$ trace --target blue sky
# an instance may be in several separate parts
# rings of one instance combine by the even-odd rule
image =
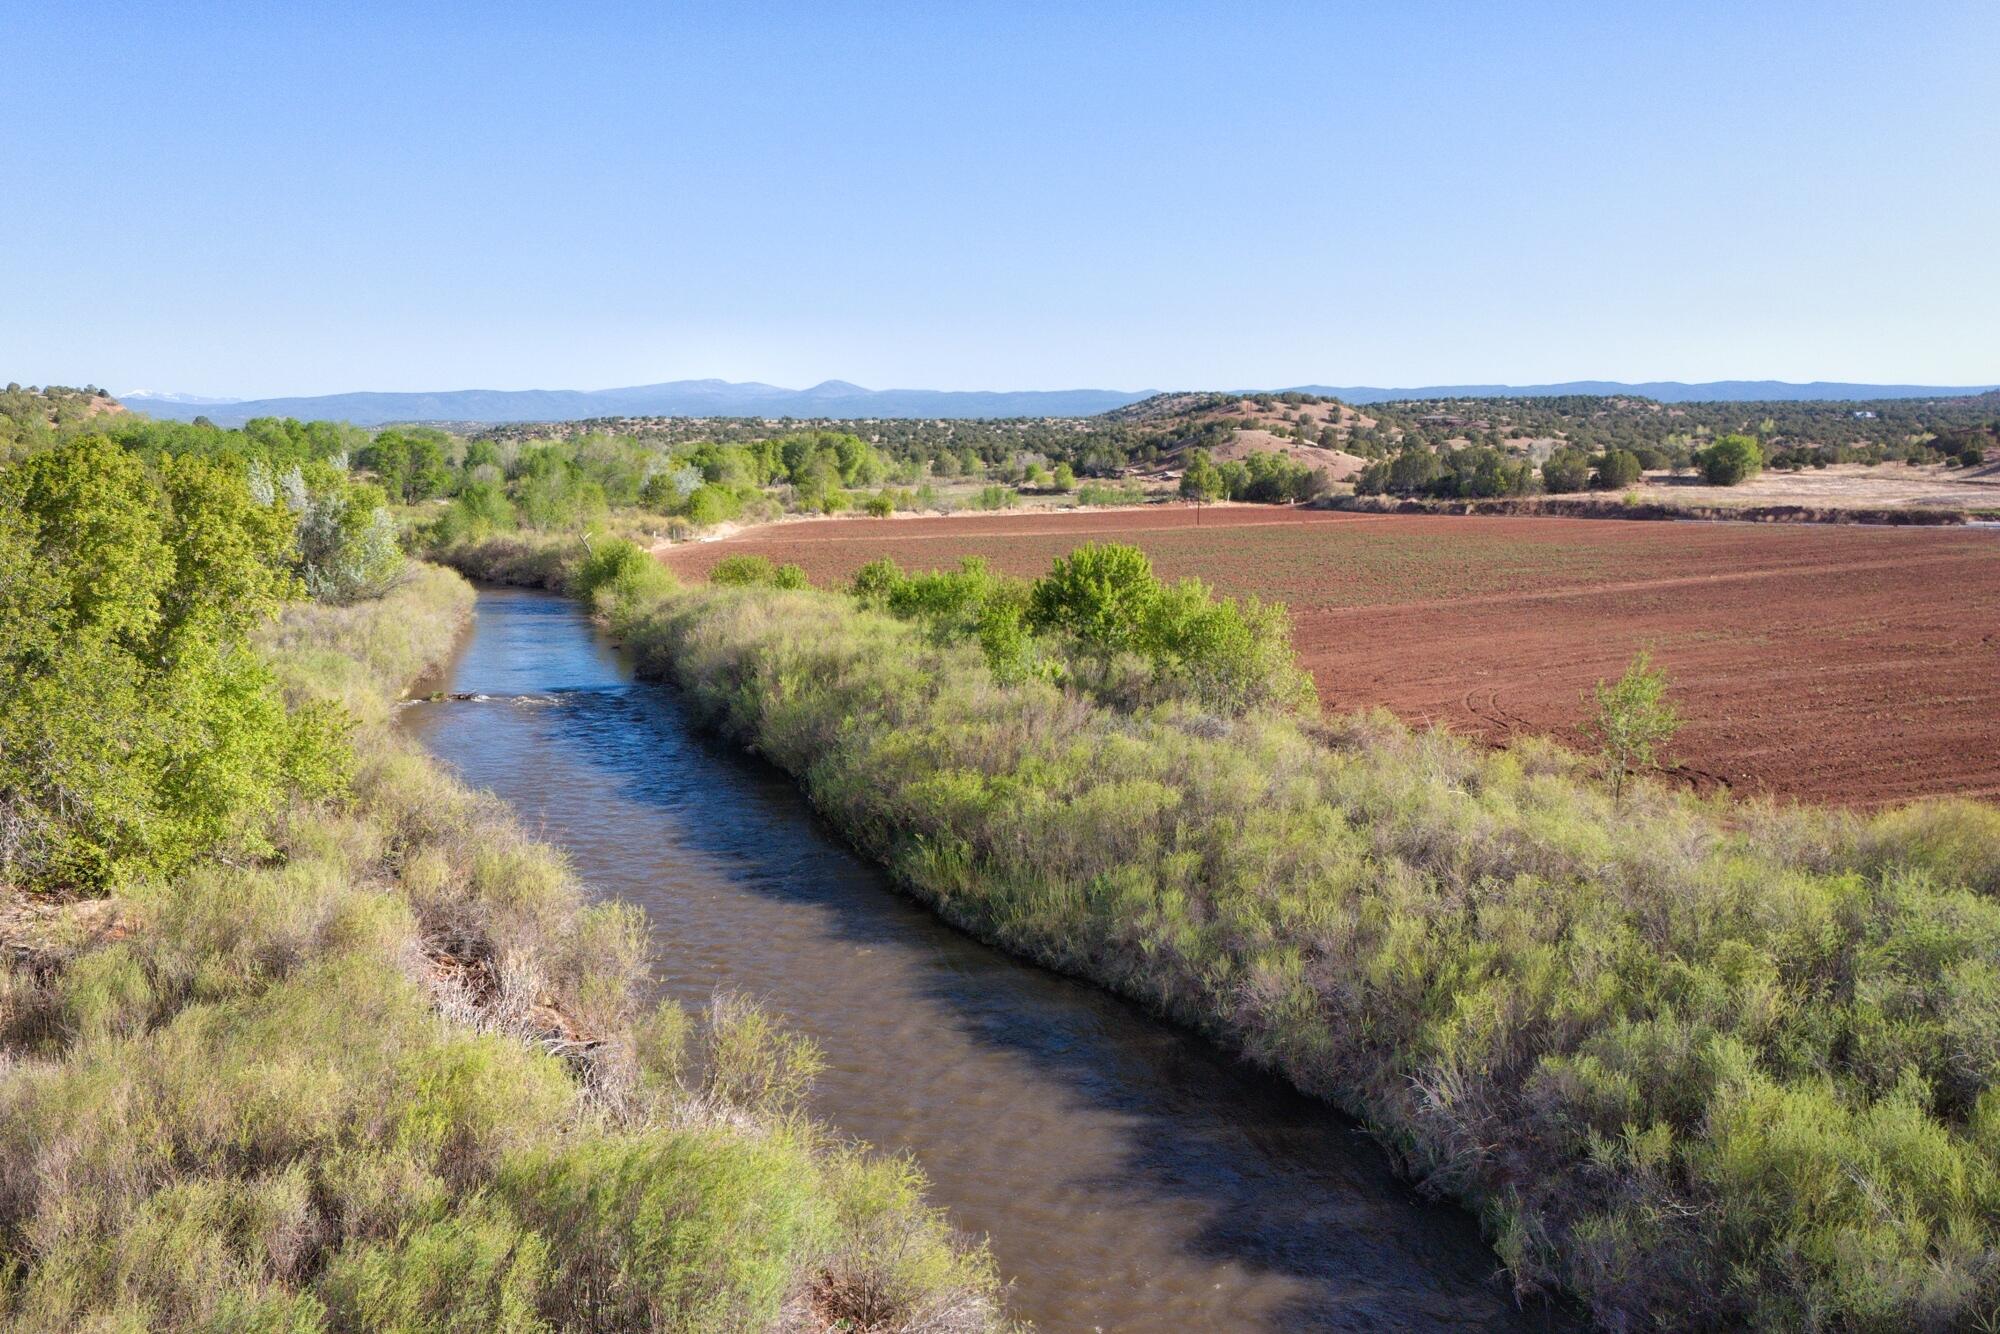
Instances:
[[[596,387],[694,377],[948,388],[1117,387],[1765,377],[1966,383],[2000,381],[2000,3],[1499,4],[137,5],[16,2],[0,21],[0,377],[247,396],[360,389]]]

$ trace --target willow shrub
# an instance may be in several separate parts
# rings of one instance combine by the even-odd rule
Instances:
[[[529,840],[498,801],[470,792],[384,727],[387,698],[448,651],[472,598],[463,580],[427,567],[380,603],[292,608],[263,639],[289,697],[372,702],[355,731],[351,801],[298,803],[271,829],[272,858],[238,864],[216,861],[126,887],[115,902],[123,938],[85,947],[43,975],[0,972],[0,1325],[17,1330],[463,1330],[840,1328],[839,1292],[883,1294],[880,1328],[969,1332],[1001,1325],[987,1257],[956,1242],[924,1202],[911,1168],[831,1141],[798,1111],[814,1054],[742,1001],[719,1006],[713,1019],[638,1007],[646,939],[635,909],[589,902],[555,850]],[[590,577],[629,596],[659,589],[642,569],[612,557]],[[478,963],[492,983],[483,996],[438,968],[443,955]],[[544,1043],[551,1011],[587,1046]]]
[[[1642,781],[1616,802],[1578,758],[1539,743],[1496,754],[1374,714],[1323,722],[1255,713],[1236,720],[1182,703],[1115,711],[1038,678],[997,685],[973,643],[949,643],[837,594],[712,588],[606,604],[647,671],[678,681],[701,713],[802,780],[819,809],[940,913],[979,935],[1115,989],[1214,1035],[1364,1118],[1417,1178],[1476,1207],[1521,1292],[1568,1288],[1606,1325],[1945,1328],[1992,1319],[2000,1289],[2000,905],[1992,896],[2000,829],[1990,808],[1948,801],[1870,817],[1703,800]]]

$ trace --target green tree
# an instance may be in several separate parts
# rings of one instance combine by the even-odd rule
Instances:
[[[1216,600],[1204,582],[1193,577],[1160,588],[1143,606],[1134,646],[1151,664],[1156,682],[1172,684],[1188,691],[1206,707],[1220,713],[1239,714],[1253,708],[1271,706],[1294,710],[1309,708],[1315,696],[1311,680],[1295,664],[1287,608],[1253,598],[1239,604],[1235,599]]]
[[[1754,438],[1743,435],[1724,435],[1697,455],[1697,461],[1709,485],[1726,486],[1737,485],[1755,476],[1762,470],[1764,459],[1761,447]]]
[[[1059,463],[1054,467],[1052,477],[1053,485],[1058,492],[1066,494],[1074,490],[1076,483],[1076,474],[1071,465],[1066,463]]]
[[[1639,458],[1632,452],[1621,449],[1614,449],[1607,452],[1596,461],[1593,485],[1599,490],[1621,490],[1630,486],[1639,479],[1642,470]]]
[[[1132,645],[1148,603],[1158,594],[1159,586],[1144,551],[1126,544],[1092,544],[1083,546],[1055,561],[1049,574],[1034,584],[1029,601],[1028,622],[1038,632],[1053,630],[1068,635],[1098,663],[1100,679],[1106,677],[1117,654]]]
[[[391,498],[404,503],[413,503],[445,494],[450,488],[453,476],[443,453],[444,438],[439,432],[427,430],[405,432],[391,429],[381,432],[361,453],[360,462],[375,473],[379,483]]]
[[[1669,682],[1664,672],[1653,667],[1649,653],[1643,650],[1633,658],[1623,676],[1615,683],[1600,680],[1588,698],[1595,710],[1585,729],[1599,741],[1601,753],[1612,771],[1615,797],[1621,798],[1628,775],[1657,765],[1657,751],[1679,731],[1683,721],[1668,697]]]
[[[227,839],[255,844],[258,820],[292,789],[325,790],[340,777],[338,727],[324,711],[289,714],[247,636],[292,590],[292,519],[282,509],[258,502],[237,467],[198,456],[163,457],[156,469],[101,437],[84,437],[25,460],[0,475],[0,874],[27,884],[95,888],[143,870],[170,871]]]
[[[1195,450],[1192,455],[1179,484],[1179,495],[1197,505],[1211,503],[1226,497],[1226,482],[1206,450]]]

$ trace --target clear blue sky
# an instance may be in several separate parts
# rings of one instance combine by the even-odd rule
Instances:
[[[947,388],[1117,387],[1765,377],[1964,383],[2000,381],[2000,3],[1965,3],[821,4],[120,5],[16,0],[0,23],[0,377],[248,396],[357,389],[596,387],[693,377]]]

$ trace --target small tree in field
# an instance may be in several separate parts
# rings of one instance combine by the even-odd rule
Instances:
[[[1600,680],[1593,690],[1595,713],[1585,729],[1599,740],[1601,752],[1613,770],[1614,796],[1620,800],[1628,775],[1656,766],[1658,748],[1668,742],[1682,726],[1682,719],[1666,695],[1670,684],[1664,672],[1653,667],[1649,653],[1643,650],[1634,657],[1623,676],[1613,684]]]
[[[1227,484],[1220,469],[1216,467],[1207,451],[1195,450],[1183,474],[1179,487],[1179,495],[1198,506],[1224,498],[1228,495]]]

